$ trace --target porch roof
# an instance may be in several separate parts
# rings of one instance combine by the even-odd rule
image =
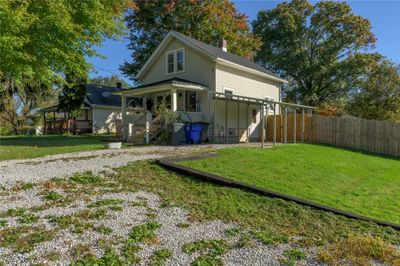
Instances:
[[[50,112],[58,112],[58,105],[54,105],[49,107],[43,108],[38,110],[37,112],[41,113]],[[88,103],[84,102],[83,107],[83,109],[90,109],[91,107]]]
[[[166,90],[172,87],[178,89],[180,88],[192,90],[198,90],[202,91],[204,90],[208,90],[207,86],[199,83],[184,79],[174,77],[174,78],[169,79],[156,82],[147,84],[132,88],[119,91],[119,92],[115,93],[116,95],[135,96],[143,95],[149,93],[157,92]]]

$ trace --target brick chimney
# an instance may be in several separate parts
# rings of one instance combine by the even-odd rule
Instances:
[[[225,52],[227,52],[227,45],[228,45],[226,40],[225,39],[221,39],[223,40],[220,40],[219,47]]]

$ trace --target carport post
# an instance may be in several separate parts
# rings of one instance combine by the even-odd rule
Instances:
[[[226,100],[225,103],[225,141],[227,145],[228,142],[228,100]]]
[[[213,98],[214,107],[213,112],[212,128],[212,141],[215,142],[215,121],[216,113],[217,103],[217,99],[215,95]]]
[[[265,139],[268,144],[268,122],[269,108],[269,104],[267,104],[266,107],[265,122]]]
[[[237,141],[239,144],[240,140],[240,128],[239,130],[240,124],[240,102],[238,98],[237,109],[237,136],[238,134],[237,139],[238,137]]]
[[[261,105],[261,113],[262,125],[262,129],[261,144],[261,148],[264,148],[264,135],[265,137],[264,133],[265,135],[264,128],[265,124],[264,117],[264,105]]]
[[[247,102],[246,109],[246,128],[247,126],[246,131],[246,141],[249,142],[249,127],[250,129],[249,122],[249,105]]]
[[[284,112],[284,142],[286,145],[287,141],[287,108],[285,105]]]
[[[276,123],[276,104],[275,102],[273,106],[274,108],[274,124],[273,129],[274,127],[273,131],[274,129],[273,141],[273,145],[276,146],[276,128],[277,130]]]
[[[297,130],[296,123],[297,123],[296,118],[297,110],[298,109],[294,108],[294,131],[293,135],[294,143],[296,143],[297,134]]]

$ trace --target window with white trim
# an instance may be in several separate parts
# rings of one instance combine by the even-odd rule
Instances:
[[[183,72],[185,68],[185,52],[184,48],[183,48],[175,50],[166,53],[166,74],[171,74]]]

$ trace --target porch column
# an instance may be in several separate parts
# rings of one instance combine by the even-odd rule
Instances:
[[[128,124],[125,122],[127,122],[126,115],[126,97],[125,95],[121,95],[121,107],[122,113],[121,118],[121,122],[122,136],[124,141],[127,141],[128,139],[127,128]]]
[[[175,90],[171,90],[171,110],[172,112],[176,112],[177,110],[177,91]]]
[[[46,133],[46,112],[43,112],[43,128],[42,132],[44,132],[41,134],[45,135]]]
[[[146,111],[146,115],[145,132],[145,138],[146,144],[149,144],[150,142],[150,125],[152,121],[151,122],[152,118],[152,115],[150,111]]]

